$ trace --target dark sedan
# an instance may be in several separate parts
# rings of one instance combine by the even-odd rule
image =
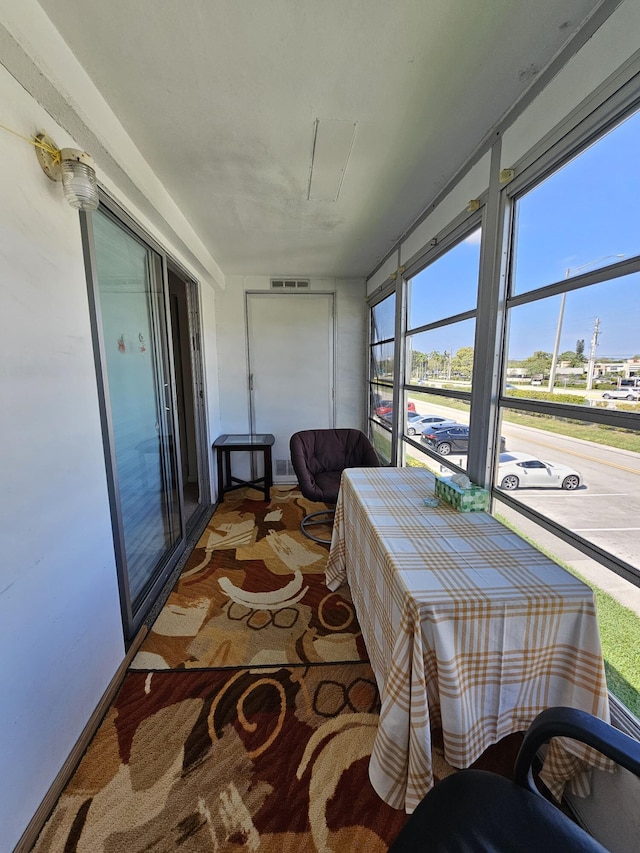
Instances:
[[[437,429],[425,430],[422,435],[421,440],[431,449],[442,455],[448,455],[452,452],[466,454],[468,450],[469,436],[469,427],[462,425],[456,425]],[[500,437],[500,448],[501,452],[506,451],[506,443],[504,437]]]

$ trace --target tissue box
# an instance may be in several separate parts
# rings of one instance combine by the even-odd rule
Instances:
[[[485,511],[489,510],[489,492],[481,487],[473,484],[467,489],[463,489],[459,486],[451,481],[451,478],[436,477],[435,494],[455,508],[462,512]]]

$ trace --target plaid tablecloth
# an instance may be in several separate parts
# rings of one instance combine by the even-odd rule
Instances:
[[[334,589],[348,581],[382,700],[381,718],[370,764],[370,778],[378,794],[391,806],[412,811],[432,785],[431,727],[442,726],[446,761],[457,768],[469,767],[486,748],[510,733],[526,730],[537,713],[550,706],[573,706],[609,720],[608,696],[592,590],[486,513],[461,513],[442,503],[437,509],[424,506],[422,498],[434,496],[434,476],[425,470],[408,468],[348,469],[343,473],[326,576],[327,587]],[[569,779],[576,794],[589,792],[583,759],[608,769],[611,765],[591,752],[553,740],[545,761],[544,780],[558,796]]]

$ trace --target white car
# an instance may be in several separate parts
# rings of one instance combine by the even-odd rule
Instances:
[[[623,399],[631,401],[638,401],[640,398],[640,389],[628,387],[625,387],[606,391],[601,395],[605,399]]]
[[[431,415],[420,415],[417,413],[409,413],[407,420],[406,435],[412,436],[423,432],[426,428],[437,427],[445,427],[458,425],[456,421],[452,419],[444,417]]]
[[[525,487],[548,488],[559,488],[567,490],[576,490],[582,483],[582,477],[580,473],[565,465],[543,461],[537,458],[524,453],[510,452],[502,452],[499,458],[497,481],[498,487],[504,490],[512,490]]]

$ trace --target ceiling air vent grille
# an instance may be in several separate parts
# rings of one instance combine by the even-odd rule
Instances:
[[[285,291],[303,289],[309,289],[310,285],[310,279],[271,279],[271,289],[276,290]]]

